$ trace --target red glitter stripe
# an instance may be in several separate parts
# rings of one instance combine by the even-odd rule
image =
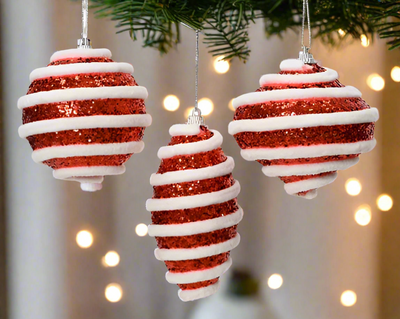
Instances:
[[[308,68],[303,68],[300,70],[294,70],[282,71],[278,73],[280,74],[308,74],[325,72],[327,70],[324,68],[317,64],[305,64],[307,65],[311,67],[312,68],[306,67]]]
[[[137,83],[131,74],[118,72],[119,73],[102,73],[80,74],[67,75],[63,76],[38,79],[32,82],[27,93],[28,95],[34,93],[62,89],[66,89],[86,87],[100,87],[123,86],[137,86]]]
[[[234,184],[234,180],[231,174],[227,175],[203,180],[199,180],[187,182],[171,184],[159,186],[153,186],[154,192],[153,198],[169,198],[185,196],[191,196],[200,194],[216,192],[230,187]]]
[[[152,223],[157,225],[180,224],[211,219],[216,218],[234,213],[239,209],[236,198],[229,201],[223,203],[210,205],[208,206],[186,209],[177,210],[161,211],[152,212]]]
[[[211,256],[203,258],[197,259],[178,261],[165,261],[166,266],[169,271],[177,273],[186,272],[194,270],[203,270],[215,267],[220,265],[226,262],[230,256],[230,252],[220,254]]]
[[[320,163],[334,161],[338,161],[342,160],[351,159],[359,156],[359,154],[353,154],[351,155],[345,155],[327,156],[310,158],[288,159],[266,160],[257,160],[258,162],[264,166],[281,165],[290,165],[307,164]]]
[[[48,66],[61,65],[69,64],[84,63],[100,62],[101,63],[113,62],[113,60],[109,58],[101,57],[80,57],[78,58],[67,58],[54,61],[49,64],[48,65]]]
[[[186,236],[157,237],[156,238],[157,244],[160,249],[186,249],[195,248],[203,246],[207,246],[220,243],[225,242],[235,237],[237,233],[237,225],[225,228],[211,232]]]
[[[356,143],[355,142],[370,140],[373,138],[375,123],[362,123],[364,124],[342,125],[328,126],[310,127],[298,129],[279,130],[275,131],[253,132],[244,132],[236,134],[234,136],[237,142],[242,149],[256,148],[258,147],[277,148],[297,146],[305,146],[325,144]]]
[[[134,141],[139,141],[143,138],[144,132],[144,128],[138,127],[129,127],[127,128],[102,128],[88,129],[72,130],[49,133],[35,135],[26,137],[34,151],[35,150],[47,147],[72,145],[83,144],[95,144],[118,143],[122,143]]]
[[[218,278],[210,280],[195,283],[187,284],[178,284],[179,287],[183,290],[192,290],[207,287],[218,282],[219,278],[218,276]]]
[[[141,114],[145,114],[146,112],[145,104],[143,99],[97,99],[93,100],[68,101],[44,104],[37,105],[25,108],[22,110],[23,114],[23,124],[48,119],[65,118],[86,116],[103,115],[118,115]]]
[[[340,87],[344,87],[344,85],[342,84],[337,80],[329,82],[307,83],[292,83],[288,84],[282,83],[268,83],[268,85],[261,87],[260,88],[255,91],[257,92],[261,92],[274,90],[293,89],[298,89],[319,88],[327,88]]]
[[[200,133],[196,135],[182,136],[174,136],[172,137],[170,143],[167,145],[171,145],[182,144],[191,143],[200,141],[210,139],[214,134],[204,126],[200,126]]]
[[[251,119],[259,119],[271,117],[277,117],[301,115],[327,113],[346,112],[362,110],[371,108],[366,102],[360,98],[313,98],[305,100],[296,100],[272,101],[249,105],[240,106],[235,113],[234,120]]]
[[[291,183],[306,180],[315,178],[320,177],[326,176],[331,174],[334,172],[330,171],[332,172],[327,172],[319,174],[312,175],[296,176],[290,176],[278,177],[285,183]]]
[[[162,159],[161,164],[157,173],[162,174],[166,172],[173,171],[192,169],[207,167],[216,165],[226,161],[227,158],[220,147],[211,151],[198,153],[189,155],[182,155],[171,157],[173,158]]]
[[[118,155],[96,156],[82,156],[63,158],[57,158],[44,161],[43,163],[55,169],[74,167],[100,166],[119,166],[126,162],[133,154],[124,154],[122,155]]]

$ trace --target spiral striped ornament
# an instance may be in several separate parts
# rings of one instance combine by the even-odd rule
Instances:
[[[150,182],[154,190],[153,198],[147,200],[146,209],[152,213],[152,224],[148,227],[149,235],[155,237],[158,247],[155,251],[155,255],[158,260],[164,261],[168,269],[165,277],[169,283],[177,284],[181,288],[178,293],[181,300],[188,301],[204,298],[213,294],[218,290],[219,278],[231,265],[230,251],[239,244],[240,237],[237,231],[237,225],[243,217],[243,210],[238,206],[236,198],[240,191],[239,181],[234,180],[231,173],[234,167],[233,158],[225,156],[220,146],[223,140],[220,133],[195,124],[172,125],[170,132],[172,139],[168,146],[161,147],[158,152],[158,156],[161,160],[161,164],[157,173],[151,175]]]
[[[103,176],[123,174],[125,170],[124,163],[135,153],[140,153],[144,147],[142,140],[145,128],[151,124],[152,118],[146,111],[144,101],[148,95],[146,88],[138,86],[132,75],[133,67],[127,63],[118,63],[111,60],[111,52],[107,49],[71,49],[54,53],[47,67],[35,69],[30,75],[31,83],[27,94],[18,100],[18,108],[22,110],[23,125],[19,127],[20,138],[26,138],[33,149],[32,157],[35,162],[44,164],[54,169],[53,176],[58,179],[80,182],[83,191],[96,191],[102,188]]]
[[[310,199],[317,197],[317,189],[333,182],[337,176],[337,171],[346,169],[358,163],[360,153],[370,152],[375,147],[374,131],[375,123],[379,117],[378,110],[369,106],[361,97],[360,91],[353,87],[342,85],[338,80],[338,75],[336,71],[313,64],[305,64],[300,60],[291,59],[282,61],[279,74],[268,74],[261,77],[259,89],[255,92],[242,95],[233,100],[235,111],[234,119],[229,125],[229,133],[234,136],[241,149],[241,155],[246,160],[260,162],[263,166],[262,170],[265,175],[279,178],[285,183],[284,188],[288,194]]]

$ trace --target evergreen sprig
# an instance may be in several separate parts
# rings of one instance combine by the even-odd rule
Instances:
[[[245,61],[249,55],[250,51],[247,45],[249,38],[247,30],[250,24],[260,18],[264,18],[266,36],[278,35],[282,36],[284,32],[290,29],[298,31],[301,26],[302,0],[190,0],[91,0],[91,5],[96,11],[97,17],[108,17],[117,22],[118,33],[128,31],[133,40],[137,40],[138,33],[142,35],[145,47],[154,47],[162,53],[166,53],[180,42],[180,26],[184,25],[194,30],[201,30],[204,34],[204,42],[213,56],[224,55],[226,59],[237,57]],[[390,49],[400,47],[400,1],[388,0],[309,0],[310,6],[311,25],[313,30],[313,35],[332,45],[340,44],[344,38],[351,37],[359,40],[361,35],[365,35],[372,40],[375,34],[387,39]],[[344,37],[337,34],[340,29],[344,31]]]

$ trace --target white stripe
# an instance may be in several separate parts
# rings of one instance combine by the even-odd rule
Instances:
[[[245,160],[250,161],[266,159],[266,160],[285,159],[308,158],[327,156],[345,155],[365,153],[370,151],[376,146],[376,139],[366,141],[362,141],[353,143],[333,144],[326,144],[307,146],[299,146],[283,148],[263,148],[245,149],[241,150],[241,155]]]
[[[80,100],[105,99],[145,99],[149,96],[146,88],[141,86],[120,86],[116,87],[104,87],[63,89],[34,93],[23,96],[18,100],[18,108],[21,109],[36,105],[60,102]]]
[[[228,127],[229,134],[233,135],[242,132],[256,132],[280,130],[301,128],[308,127],[328,126],[337,125],[343,125],[376,122],[379,118],[379,113],[376,108],[373,108],[357,111],[320,114],[311,114],[291,116],[275,117],[259,119],[249,119],[233,121],[229,123],[229,129]]]
[[[211,285],[197,289],[189,290],[184,290],[180,289],[178,292],[178,295],[181,300],[185,302],[190,301],[191,301],[203,298],[210,296],[217,292],[219,288],[219,280],[218,282],[212,285]]]
[[[146,209],[151,212],[158,211],[170,210],[185,209],[208,206],[210,205],[222,203],[228,201],[237,197],[240,192],[240,186],[239,182],[235,179],[235,183],[230,187],[219,191],[190,196],[185,196],[172,198],[152,199],[148,199],[146,202]]]
[[[196,124],[176,124],[172,126],[171,126],[169,130],[169,134],[172,136],[183,136],[183,135],[187,136],[191,136],[199,134],[201,130],[200,129],[200,125]]]
[[[215,149],[222,145],[223,139],[222,135],[216,130],[211,130],[214,134],[212,137],[206,140],[202,140],[197,142],[173,145],[161,147],[158,152],[157,155],[160,159],[169,158],[179,155],[197,154],[198,153],[210,151]]]
[[[261,77],[259,82],[261,87],[266,86],[269,84],[301,84],[326,82],[330,82],[334,81],[338,79],[338,73],[334,70],[325,67],[326,71],[317,73],[293,74],[266,74]]]
[[[188,249],[162,249],[156,248],[154,252],[156,259],[163,261],[174,261],[185,260],[198,259],[220,254],[227,252],[237,247],[240,241],[240,236],[238,233],[235,237],[227,241],[220,243],[207,246],[201,246],[196,248]]]
[[[294,176],[313,175],[331,171],[344,170],[358,163],[359,159],[358,157],[349,159],[334,161],[324,162],[320,163],[291,165],[279,165],[263,166],[262,171],[265,175],[271,177],[290,176]]]
[[[210,280],[217,278],[223,274],[231,267],[232,263],[232,259],[229,257],[227,261],[224,263],[215,267],[203,270],[186,272],[187,273],[170,272],[170,271],[166,273],[166,279],[169,283],[174,284],[187,284]]]
[[[284,188],[287,193],[291,195],[296,194],[300,192],[304,192],[310,190],[319,188],[327,185],[333,182],[337,177],[337,172],[334,172],[334,173],[326,175],[327,176],[317,177],[301,181],[290,183],[284,184]]]
[[[100,166],[78,167],[72,167],[57,169],[53,171],[53,177],[57,179],[68,180],[80,181],[83,179],[80,177],[93,177],[109,175],[119,175],[124,173],[126,169],[124,165],[118,166]]]
[[[32,135],[70,130],[72,130],[102,128],[114,128],[137,127],[146,127],[151,125],[152,117],[148,114],[131,114],[127,115],[108,115],[88,116],[65,118],[61,118],[48,120],[44,120],[28,123],[20,126],[18,130],[19,135],[22,139]]]
[[[110,50],[108,49],[83,49],[79,48],[77,49],[71,49],[58,51],[53,54],[50,59],[50,62],[52,62],[69,58],[69,59],[74,58],[85,58],[98,57],[111,58],[112,55]]]
[[[179,183],[191,181],[208,179],[226,175],[232,172],[234,167],[234,162],[233,158],[228,156],[226,161],[216,165],[202,168],[181,170],[176,171],[168,172],[161,174],[155,173],[151,175],[150,180],[150,184],[153,186],[166,185],[174,183]]]
[[[328,98],[361,97],[361,92],[357,89],[351,86],[345,86],[347,87],[327,88],[318,88],[296,89],[288,89],[276,90],[260,92],[254,92],[245,94],[238,97],[233,100],[232,104],[235,109],[239,107],[239,106],[256,104],[260,103],[264,103],[270,101],[297,100],[301,99],[320,98]]]
[[[76,145],[58,146],[44,148],[37,150],[33,151],[32,155],[32,159],[37,163],[45,161],[49,159],[58,158],[72,157],[77,156],[88,156],[111,155],[130,154],[135,153],[139,153],[143,150],[144,146],[144,142],[139,141],[137,142],[118,143],[100,144],[86,144],[84,145],[80,144]]]
[[[234,213],[226,215],[221,217],[200,221],[188,223],[180,224],[156,225],[153,224],[148,226],[148,232],[149,236],[156,237],[184,236],[188,236],[198,234],[210,232],[230,227],[238,224],[242,220],[243,216],[243,211],[241,207]]]
[[[316,198],[318,194],[317,189],[314,189],[309,191],[304,195],[299,196],[301,195],[298,195],[298,196],[305,199],[312,199]]]
[[[126,73],[131,74],[135,71],[131,64],[122,62],[93,62],[91,63],[79,63],[59,65],[54,65],[36,69],[31,72],[30,77],[30,81],[32,82],[39,79],[50,77],[56,77],[61,76],[81,74],[100,73]]]

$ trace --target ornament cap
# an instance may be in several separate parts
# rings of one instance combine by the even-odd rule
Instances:
[[[313,57],[313,55],[309,52],[309,48],[305,47],[303,47],[303,50],[299,52],[299,59],[304,62],[302,63],[309,64],[316,64],[316,62]]]
[[[91,49],[92,47],[90,39],[86,38],[81,38],[83,39],[78,39],[77,42],[78,48],[83,49]]]

